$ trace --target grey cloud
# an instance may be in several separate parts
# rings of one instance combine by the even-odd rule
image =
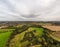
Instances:
[[[2,20],[4,21],[4,20],[7,20],[7,21],[15,21],[16,20],[16,21],[60,21],[60,0],[0,0],[0,22]],[[2,16],[4,16],[2,17]],[[3,18],[3,17],[5,17]],[[10,18],[10,19],[9,18]]]

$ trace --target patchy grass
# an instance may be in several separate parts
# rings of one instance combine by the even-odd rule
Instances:
[[[43,28],[31,27],[27,30],[26,31],[26,32],[34,30],[36,30],[36,32],[35,36],[42,36],[43,35],[43,31],[44,29]]]
[[[19,34],[15,35],[15,39],[14,37],[10,42],[10,47],[23,47],[24,47],[28,44],[32,42],[26,41],[22,43],[19,42],[24,38],[24,36],[25,32],[30,32],[28,31],[36,30],[35,36],[36,34],[37,38],[38,36],[42,36],[43,32],[43,28],[30,27],[30,28],[27,29],[27,30]],[[12,45],[13,45],[14,46],[12,46]]]

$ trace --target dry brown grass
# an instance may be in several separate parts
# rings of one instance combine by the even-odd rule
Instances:
[[[52,25],[46,25],[41,27],[47,28],[53,31],[60,31],[60,26]]]
[[[53,31],[57,31],[53,34],[52,35],[56,38],[58,38],[56,39],[60,41],[60,26],[52,25],[47,25],[49,26],[46,25],[42,27],[47,28]]]

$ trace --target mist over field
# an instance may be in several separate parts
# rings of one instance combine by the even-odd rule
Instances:
[[[0,0],[0,21],[60,21],[60,0]]]

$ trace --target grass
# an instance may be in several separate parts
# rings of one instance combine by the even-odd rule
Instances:
[[[38,40],[41,41],[42,41],[41,38],[38,38],[40,37],[44,34],[43,30],[44,32],[44,28],[33,27],[29,27],[28,29],[21,33],[14,36],[14,38],[10,40],[9,47],[24,47],[28,44],[29,44],[33,41],[35,40],[33,39],[32,41],[28,42],[30,41],[25,41],[21,43],[20,41],[24,38],[25,31],[26,32],[30,32],[36,30],[36,32],[33,32],[35,37],[37,37]],[[6,43],[8,40],[10,35],[14,29],[0,29],[0,47],[5,47]],[[33,47],[40,47],[41,45],[39,43],[38,45],[30,46]],[[52,37],[54,37],[53,35]],[[56,39],[55,37],[54,39]],[[48,31],[48,30],[47,29],[47,31]]]
[[[50,35],[52,38],[60,42],[60,39],[57,37],[53,35]]]
[[[32,27],[28,28],[26,31],[22,32],[22,33],[15,35],[15,38],[12,39],[11,41],[12,43],[10,43],[10,47],[12,47],[11,45],[13,44],[13,47],[23,47],[30,43],[30,42],[26,41],[22,43],[19,42],[23,39],[25,32],[28,32],[33,30],[36,30],[35,36],[39,37],[38,36],[42,36],[43,35],[43,31],[44,29],[43,28]],[[5,47],[5,45],[8,39],[9,39],[9,37],[12,32],[12,30],[14,30],[14,29],[0,29],[0,32],[2,32],[2,33],[0,33],[0,47]],[[14,44],[13,43],[14,43]]]
[[[13,40],[11,40],[12,43],[10,43],[14,45],[13,47],[24,47],[31,42],[25,41],[25,42],[21,43],[20,42],[23,39],[25,32],[28,32],[33,30],[36,30],[36,34],[35,34],[36,36],[42,36],[43,33],[43,28],[36,28],[36,27],[31,27],[28,29],[26,31],[22,32],[22,33],[18,34],[15,37]],[[13,44],[13,42],[15,43]],[[10,47],[12,47],[11,45]],[[15,41],[15,42],[14,41]]]
[[[36,36],[42,36],[43,34],[43,28],[34,28],[32,29],[36,30]]]
[[[42,36],[43,35],[43,31],[44,29],[43,28],[31,27],[27,30],[25,31],[29,31],[36,30],[36,34],[34,35],[38,36]]]
[[[11,31],[13,30],[7,30],[9,29],[5,30],[6,29],[2,30],[4,29],[1,30],[0,28],[0,32],[3,31],[1,32],[5,31],[5,33],[0,33],[0,47],[5,47],[5,45],[9,37],[12,32]],[[7,31],[7,32],[6,33],[6,31]]]
[[[15,29],[0,29],[0,33],[8,32],[13,30]]]

